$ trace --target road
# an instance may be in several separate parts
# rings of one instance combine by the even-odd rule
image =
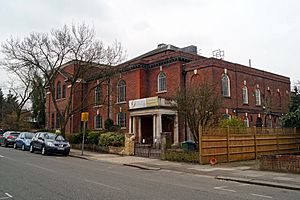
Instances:
[[[110,163],[97,161],[93,161],[70,157],[58,156],[43,156],[39,153],[31,153],[9,148],[0,147],[0,200],[4,199],[27,200],[49,200],[72,199],[76,200],[113,199],[120,200],[124,199],[133,200],[164,199],[179,200],[206,199],[210,200],[255,199],[261,199],[296,200],[300,199],[300,192],[296,191],[267,187],[215,180],[214,178],[203,176],[176,172],[164,170],[155,171],[138,169]]]

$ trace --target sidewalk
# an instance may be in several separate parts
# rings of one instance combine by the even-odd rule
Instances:
[[[71,149],[70,156],[90,160],[108,162],[127,166],[134,167],[146,170],[166,170],[179,172],[184,173],[189,173],[201,175],[212,178],[215,178],[220,180],[233,181],[251,184],[261,185],[282,188],[296,190],[300,190],[300,174],[279,173],[266,171],[259,171],[258,166],[255,160],[242,162],[236,162],[230,163],[218,164],[214,166],[206,165],[199,165],[166,161],[163,161],[158,159],[154,159],[132,156],[123,156],[112,154],[107,154],[84,151],[84,155],[81,157],[81,150]]]

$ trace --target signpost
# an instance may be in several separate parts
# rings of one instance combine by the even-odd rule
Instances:
[[[83,129],[83,135],[82,144],[82,148],[81,155],[83,155],[84,148],[84,144],[86,131],[86,124],[88,120],[88,114],[90,113],[86,112],[82,112],[81,115],[81,121],[82,121],[84,126]]]

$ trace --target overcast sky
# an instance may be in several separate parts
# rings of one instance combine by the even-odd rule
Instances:
[[[290,77],[292,84],[300,80],[300,71],[298,61],[298,51],[300,54],[300,1],[296,0],[147,0],[28,0],[0,0],[0,41],[3,42],[11,36],[22,38],[32,32],[48,32],[53,28],[58,28],[65,24],[79,23],[85,23],[96,28],[97,38],[109,44],[115,39],[120,40],[127,51],[128,59],[138,56],[157,47],[159,43],[172,44],[179,47],[184,47],[190,45],[196,45],[203,56],[211,57],[213,50],[220,49],[225,51],[225,60],[246,65],[251,58],[252,67],[284,75]],[[6,85],[8,79],[5,71],[0,70],[0,87]]]

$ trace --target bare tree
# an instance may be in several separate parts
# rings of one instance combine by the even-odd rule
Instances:
[[[221,105],[221,100],[220,96],[215,93],[215,87],[207,82],[203,82],[195,87],[188,86],[187,88],[179,90],[178,91],[174,99],[176,103],[175,103],[173,108],[178,111],[178,114],[183,117],[186,117],[188,125],[194,139],[194,141],[198,143],[199,139],[199,127],[204,128],[212,124],[217,115],[217,112]]]
[[[72,108],[73,95],[78,83],[83,83],[85,76],[96,71],[100,77],[109,76],[115,72],[114,66],[124,60],[125,54],[122,45],[116,41],[110,46],[106,46],[100,41],[95,38],[95,30],[83,24],[68,26],[66,25],[59,29],[54,29],[49,33],[33,33],[21,40],[12,38],[2,44],[2,52],[5,56],[2,66],[7,67],[12,67],[18,70],[23,71],[33,70],[37,74],[45,78],[45,83],[51,95],[51,98],[60,122],[60,129],[63,135],[68,121],[73,114],[83,109],[84,107]],[[56,98],[55,91],[55,79],[58,74],[62,72],[64,63],[72,61],[73,69],[73,73],[67,73],[70,95],[64,108],[59,108]]]

